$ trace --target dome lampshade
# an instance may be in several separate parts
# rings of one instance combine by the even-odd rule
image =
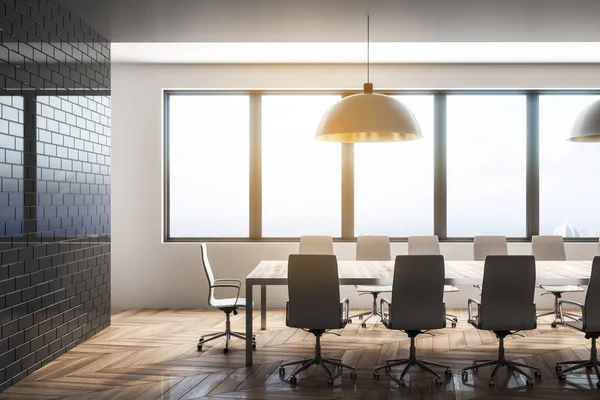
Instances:
[[[412,112],[402,103],[387,95],[373,93],[373,86],[370,82],[364,85],[364,93],[348,96],[333,105],[324,115],[317,129],[316,138],[325,141],[349,143],[368,142],[386,142],[415,140],[423,137],[418,124]]]
[[[569,141],[580,142],[600,142],[600,100],[598,100],[585,108],[578,116],[568,138]]]

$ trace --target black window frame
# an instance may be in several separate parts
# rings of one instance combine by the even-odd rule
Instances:
[[[289,95],[339,94],[343,97],[359,92],[347,90],[174,90],[163,90],[163,227],[163,242],[291,242],[298,241],[299,237],[262,237],[262,176],[261,116],[262,96],[278,94]],[[169,117],[170,97],[182,95],[235,95],[249,95],[250,105],[249,172],[249,228],[248,237],[171,237],[170,232],[170,214]],[[472,242],[474,237],[447,237],[447,215],[446,104],[447,97],[451,95],[526,95],[526,237],[507,237],[508,242],[530,242],[533,235],[539,235],[539,96],[544,95],[600,95],[600,90],[381,90],[375,92],[390,95],[434,95],[434,165],[433,234],[438,235],[440,242]],[[341,146],[341,183],[342,187],[341,208],[341,236],[332,238],[336,242],[356,242],[354,227],[354,144],[344,142]],[[597,242],[599,237],[582,237],[580,238],[563,238],[567,242]],[[408,237],[390,237],[391,242],[406,242]]]

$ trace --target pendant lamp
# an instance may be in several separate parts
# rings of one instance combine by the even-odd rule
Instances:
[[[600,142],[600,101],[599,99],[585,108],[578,116],[568,138],[569,141],[580,142]]]
[[[317,129],[316,138],[325,141],[349,143],[368,142],[386,142],[415,140],[423,137],[421,133],[419,125],[411,111],[402,103],[387,95],[373,93],[373,85],[370,81],[369,38],[369,18],[367,14],[367,81],[364,85],[363,93],[353,95],[345,97],[330,107],[323,117]]]

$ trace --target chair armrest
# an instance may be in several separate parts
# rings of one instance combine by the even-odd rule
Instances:
[[[237,303],[239,299],[240,290],[240,286],[236,285],[224,284],[217,284],[210,286],[209,290],[210,289],[211,290],[215,288],[233,288],[237,289],[236,298],[234,305],[237,305]]]
[[[473,319],[473,309],[472,311],[473,304],[476,304],[477,306],[477,312],[478,312],[477,316],[479,316],[480,312],[480,308],[481,304],[478,300],[470,298],[469,300],[468,298],[468,321],[470,324]]]
[[[236,282],[238,286],[242,287],[241,286],[241,280],[237,279],[219,278],[221,279],[215,279],[214,283],[225,282]]]
[[[583,317],[584,304],[575,301],[569,300],[565,300],[561,299],[560,301],[559,299],[559,312],[560,318],[562,323],[564,323],[563,310],[563,304],[567,304],[574,305],[578,307],[582,310],[582,319]]]
[[[349,309],[350,311],[349,304],[349,300],[348,298],[344,298],[341,302],[340,304],[341,308],[343,321],[347,323],[347,322],[349,319]]]
[[[386,323],[390,326],[391,318],[391,312],[390,314],[391,308],[391,303],[386,299],[381,297],[380,302],[380,307],[381,321]],[[388,313],[384,312],[384,308],[387,304]],[[387,319],[386,317],[387,314]]]

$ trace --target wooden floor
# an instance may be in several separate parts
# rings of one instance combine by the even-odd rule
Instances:
[[[403,399],[554,399],[563,397],[571,399],[600,399],[600,390],[595,388],[596,377],[582,373],[570,376],[566,384],[558,383],[553,367],[556,361],[589,358],[590,342],[581,334],[562,327],[551,329],[549,320],[539,322],[538,329],[506,340],[507,358],[520,360],[542,368],[543,376],[533,388],[527,388],[522,377],[509,375],[504,367],[499,376],[497,388],[488,387],[489,368],[482,368],[464,384],[459,369],[475,359],[496,358],[498,342],[493,334],[473,329],[467,325],[464,310],[450,310],[460,315],[458,328],[435,331],[434,336],[420,335],[417,344],[417,356],[450,365],[456,373],[442,385],[436,385],[434,379],[418,369],[411,370],[407,387],[400,388],[396,380],[401,371],[392,370],[389,376],[382,374],[380,380],[373,380],[373,367],[391,358],[402,358],[408,354],[408,337],[400,332],[387,330],[379,323],[369,322],[366,329],[356,323],[348,325],[339,336],[325,335],[322,341],[324,355],[338,357],[359,368],[357,380],[351,380],[347,370],[329,387],[322,370],[311,369],[299,376],[297,385],[293,387],[278,374],[278,367],[284,361],[311,356],[314,350],[314,337],[301,330],[286,328],[283,310],[273,310],[268,313],[269,330],[259,331],[260,319],[257,311],[254,319],[255,329],[258,333],[254,367],[245,367],[244,343],[239,340],[233,341],[228,355],[222,353],[223,342],[209,342],[201,353],[196,351],[197,340],[202,334],[221,330],[224,326],[224,313],[212,310],[115,310],[112,319],[112,326],[54,361],[0,394],[0,399],[62,399],[77,400],[100,399],[104,400],[135,399],[225,399],[238,398],[261,399],[346,399],[350,400]],[[233,328],[242,332],[245,316],[243,312],[232,319]]]

